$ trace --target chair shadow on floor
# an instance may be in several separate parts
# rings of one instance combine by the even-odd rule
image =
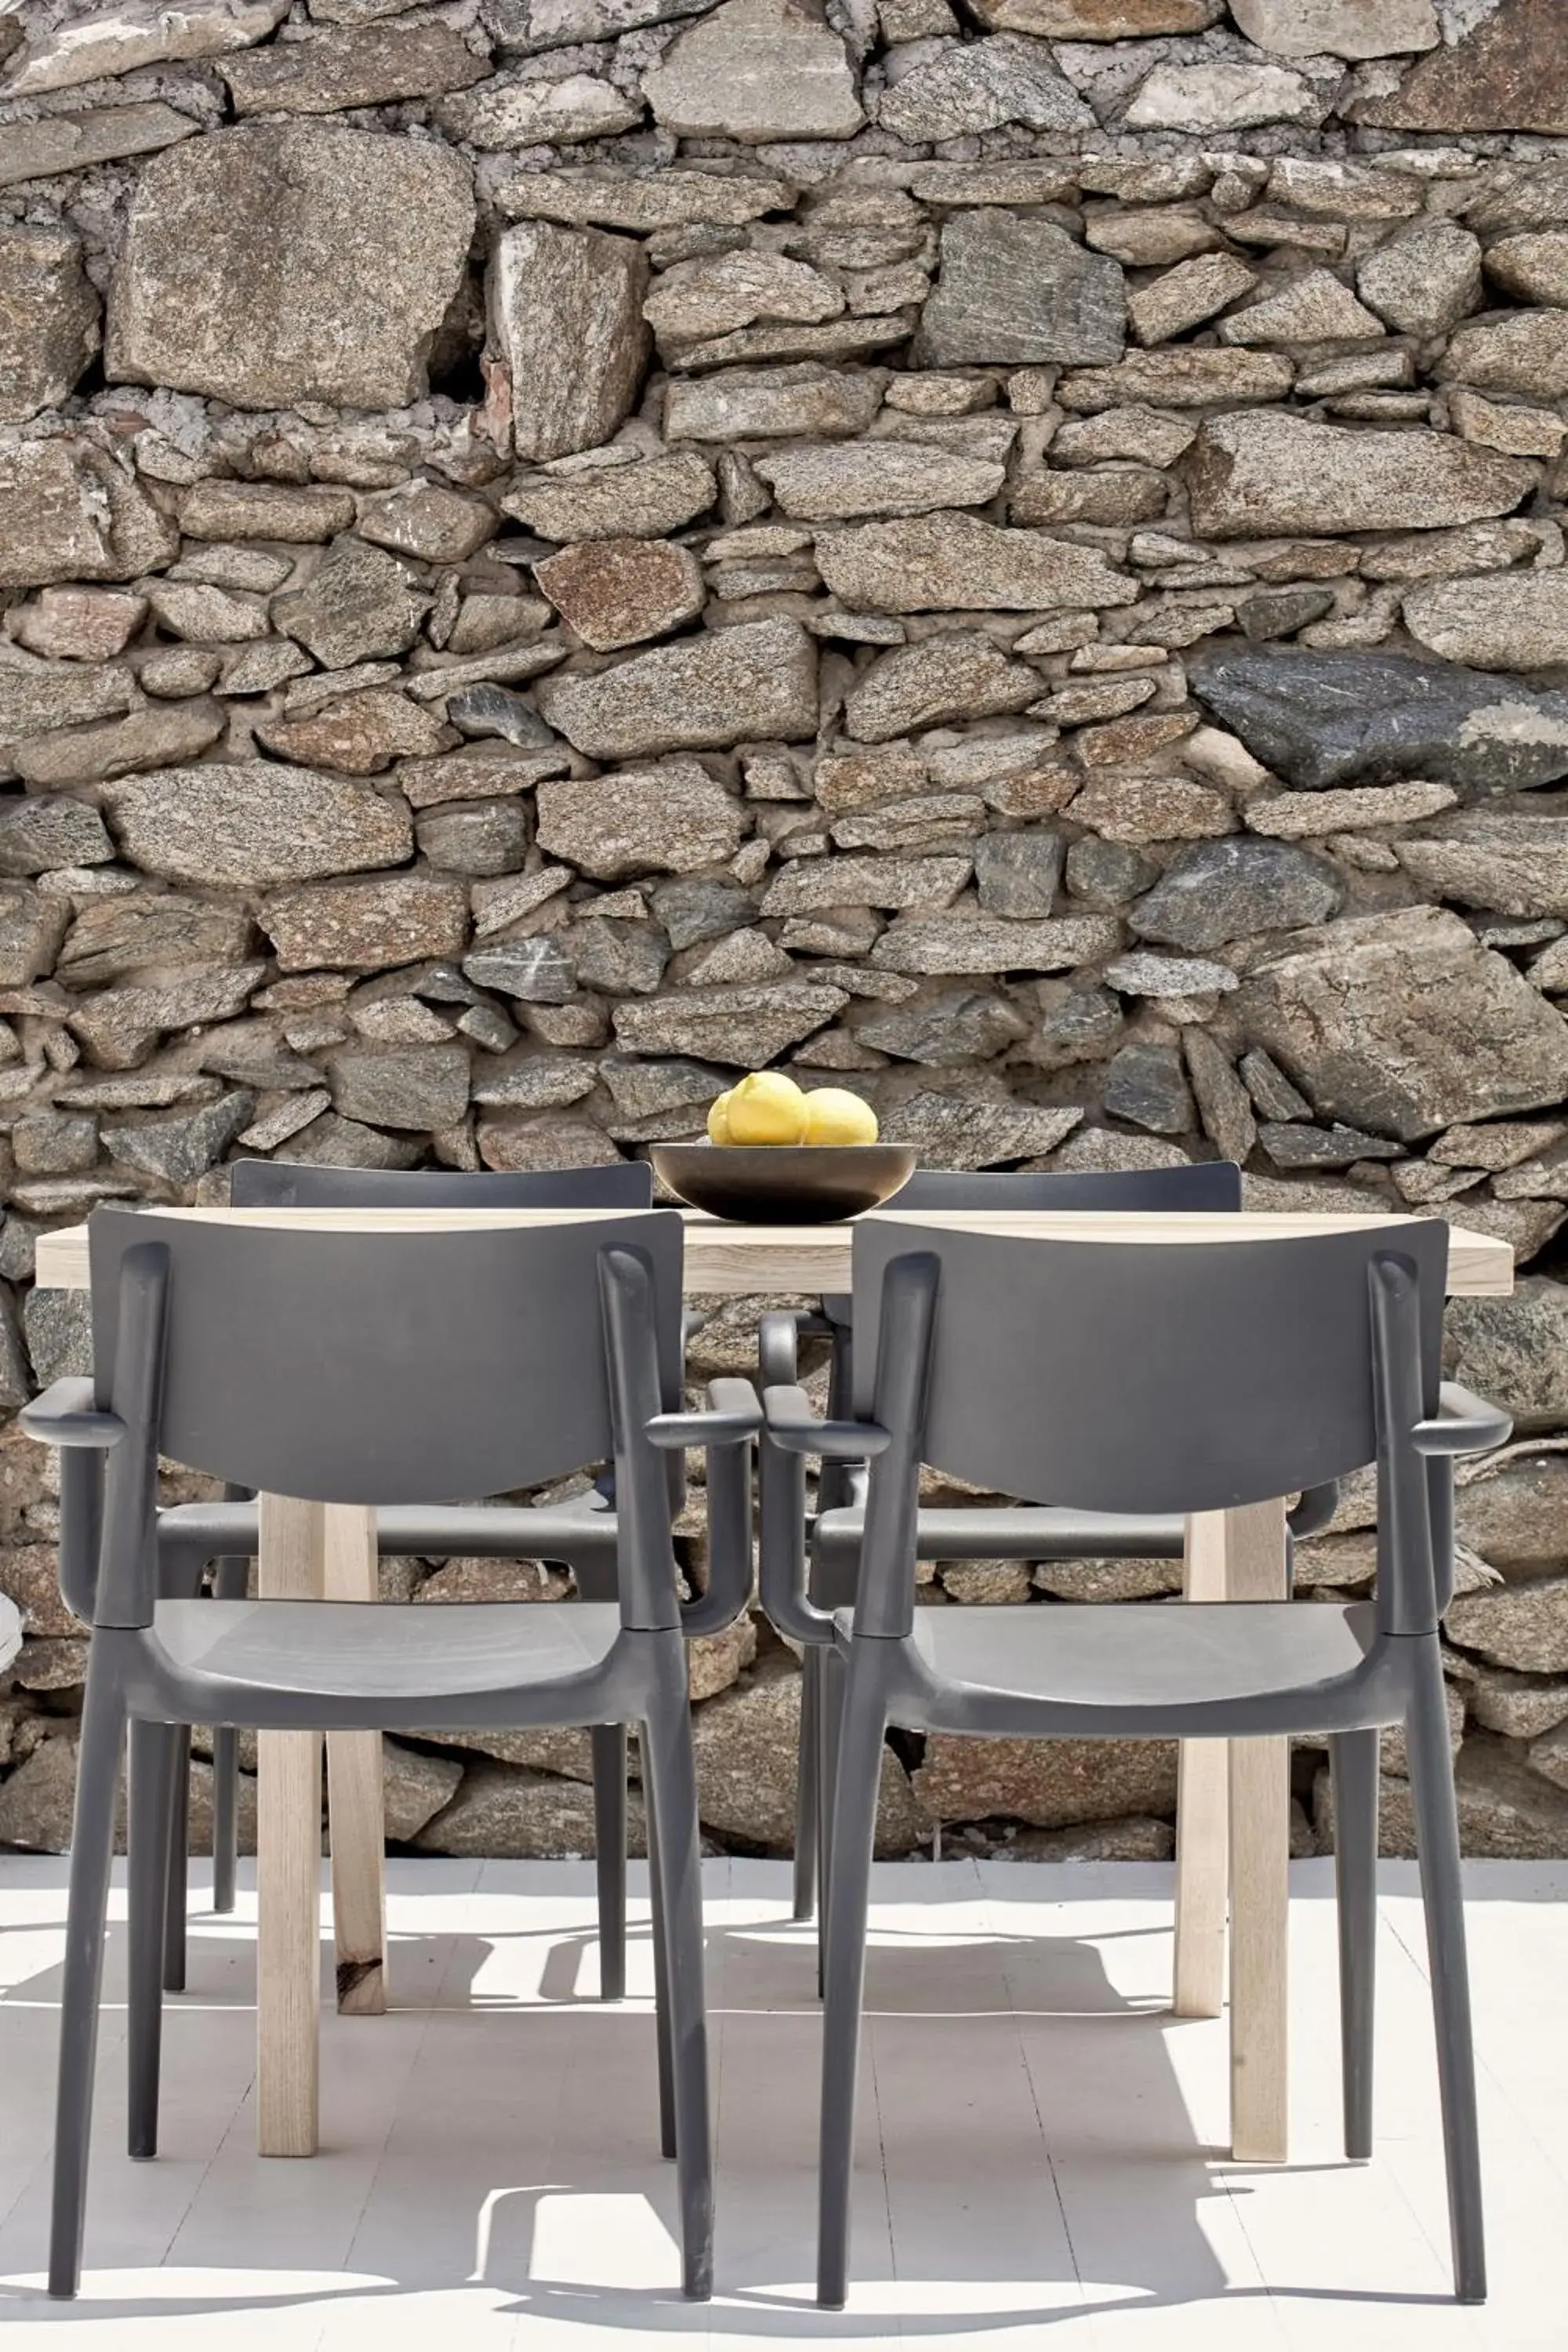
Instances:
[[[186,2173],[165,2269],[127,2265],[124,2252],[159,2167],[132,2166],[124,2154],[123,1927],[111,1925],[85,2294],[73,2306],[40,2303],[58,1967],[53,1961],[0,1992],[0,2084],[38,2163],[0,2228],[0,2314],[92,2321],[345,2306],[390,2321],[403,2298],[483,2291],[487,2310],[592,2328],[683,2336],[706,2324],[677,2294],[675,2171],[658,2158],[645,1881],[633,1873],[629,2003],[599,2005],[590,1930],[503,1917],[494,1933],[394,1934],[388,2020],[324,2020],[319,2196],[300,2199],[298,2167],[260,2163],[252,2153],[253,1968],[249,1933],[192,1918],[188,1995],[166,2009],[164,2163]],[[811,1931],[777,1918],[711,1925],[708,1965],[718,2093],[718,2326],[762,2340],[835,2342],[1040,2329],[1092,2315],[1265,2295],[1255,2284],[1234,2288],[1202,2222],[1205,2205],[1232,2193],[1214,2169],[1226,2152],[1199,2142],[1171,2059],[1175,2025],[1157,1999],[1119,1991],[1102,1957],[1116,1931],[1075,1935],[1068,1903],[1059,1935],[1015,1933],[992,1885],[983,1923],[966,1910],[942,1925],[921,1875],[922,1920],[903,1927],[882,1908],[868,1953],[855,2279],[849,2311],[826,2314],[813,2303],[818,2034]],[[356,2092],[374,2035],[400,2087],[385,2094],[373,2147],[354,2138]],[[1077,2195],[1098,2197],[1105,2217],[1088,2252],[1062,2218]],[[337,2200],[345,2218],[325,2261],[321,2210]],[[234,2263],[236,2198],[249,2216],[245,2266]],[[39,1888],[38,1926],[58,1917],[58,1896]]]

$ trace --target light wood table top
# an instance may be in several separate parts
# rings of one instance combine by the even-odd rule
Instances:
[[[1091,1243],[1235,1244],[1386,1226],[1393,1232],[1417,1220],[1389,1214],[994,1212],[899,1212],[895,1206],[876,1214],[910,1224]],[[853,1224],[752,1225],[723,1222],[686,1210],[685,1288],[689,1295],[846,1292],[851,1287]],[[386,1232],[521,1226],[621,1218],[631,1212],[602,1210],[320,1210],[205,1208],[163,1210],[158,1213],[200,1221],[304,1230]],[[1513,1287],[1513,1256],[1508,1243],[1454,1225],[1450,1229],[1447,1288],[1451,1296],[1507,1295]],[[37,1246],[37,1283],[43,1289],[82,1289],[89,1286],[88,1227],[84,1224],[41,1234]]]

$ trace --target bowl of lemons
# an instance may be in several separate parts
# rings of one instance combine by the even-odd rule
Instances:
[[[805,1091],[784,1072],[750,1074],[716,1099],[708,1115],[708,1141],[658,1144],[652,1150],[653,1167],[667,1188],[689,1206],[726,1220],[763,1223],[818,1223],[847,1219],[887,1202],[906,1183],[918,1163],[915,1148],[879,1141],[877,1118],[870,1106],[846,1089],[829,1087]]]

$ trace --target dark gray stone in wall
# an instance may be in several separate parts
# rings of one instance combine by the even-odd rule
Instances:
[[[1188,676],[1196,696],[1274,772],[1299,789],[1321,790],[1353,782],[1378,783],[1413,776],[1450,782],[1472,795],[1542,785],[1568,775],[1568,693],[1390,651],[1245,650],[1222,645],[1188,656]]]

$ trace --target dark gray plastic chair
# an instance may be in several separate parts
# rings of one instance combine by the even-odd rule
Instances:
[[[888,1206],[906,1210],[1200,1213],[1235,1213],[1242,1207],[1242,1173],[1236,1162],[1218,1161],[1110,1172],[918,1171]],[[1052,1507],[981,1507],[921,1510],[917,1532],[918,1558],[945,1561],[984,1559],[1182,1558],[1185,1529],[1180,1516],[1116,1516]],[[826,1800],[831,1790],[842,1687],[831,1656],[810,1649],[804,1658],[795,1848],[794,1916],[812,1917],[827,1852]],[[853,1605],[864,1523],[864,1465],[823,1462],[816,1516],[808,1521],[809,1594],[816,1606],[829,1610]],[[819,1312],[774,1310],[762,1318],[760,1357],[765,1384],[794,1385],[801,1337],[830,1338],[828,1417],[847,1412],[853,1375],[850,1298],[835,1295],[822,1299]],[[1332,1512],[1331,1493],[1293,1515],[1297,1532],[1309,1532]]]
[[[1457,2291],[1462,2302],[1484,2299],[1485,2269],[1458,1827],[1437,1629],[1453,1585],[1452,1459],[1503,1442],[1508,1417],[1438,1377],[1447,1229],[1440,1221],[1289,1240],[1148,1244],[1006,1239],[869,1220],[854,1243],[856,1390],[851,1418],[817,1422],[799,1388],[767,1389],[762,1464],[763,1525],[800,1526],[806,1456],[871,1462],[858,1597],[852,1612],[819,1611],[806,1599],[803,1547],[763,1544],[763,1606],[782,1633],[834,1650],[847,1670],[826,1906],[818,2300],[836,2308],[846,2299],[854,2100],[876,1804],[885,1727],[1009,1738],[1226,1738],[1328,1733],[1334,1782],[1346,2155],[1370,2155],[1379,1727],[1403,1724],[1409,1759],[1435,2004]],[[922,1462],[988,1487],[1117,1514],[1211,1512],[1316,1486],[1376,1462],[1379,1567],[1373,1601],[1349,1604],[1075,1605],[933,1610],[915,1607],[919,1474]]]
[[[585,1169],[520,1172],[403,1171],[333,1168],[265,1160],[241,1160],[231,1170],[231,1203],[241,1208],[497,1208],[638,1209],[653,1204],[653,1172],[646,1162],[626,1161]],[[572,1569],[582,1597],[600,1601],[614,1599],[616,1532],[609,1497],[597,1489],[580,1501],[559,1507],[457,1507],[378,1514],[378,1549],[387,1556],[542,1557]],[[627,1743],[625,1727],[601,1726],[591,1732],[602,1999],[618,2000],[625,1992]],[[222,1506],[183,1506],[161,1514],[160,1535],[168,1592],[194,1593],[211,1561],[219,1597],[243,1598],[258,1537],[256,1503],[237,1492]],[[215,1734],[213,1780],[214,1909],[223,1914],[234,1909],[237,1853],[238,1733],[226,1727]],[[189,1775],[182,1769],[175,1781],[165,1990],[184,1990]],[[730,1622],[748,1597],[712,1591],[686,1605],[691,1637]]]
[[[229,1226],[100,1209],[89,1228],[97,1383],[61,1381],[24,1412],[24,1427],[47,1444],[107,1455],[72,1844],[62,2017],[49,2292],[68,2298],[79,2285],[98,2009],[121,1754],[130,1727],[130,2152],[155,2155],[170,1789],[180,1727],[195,1722],[267,1728],[450,1728],[637,1723],[641,1732],[654,1906],[662,2138],[678,2161],[685,2293],[702,2298],[711,2290],[711,2201],[696,1795],[667,1462],[670,1452],[703,1444],[721,1486],[739,1486],[749,1533],[749,1449],[761,1415],[747,1382],[714,1382],[708,1412],[662,1411],[680,1381],[682,1230],[678,1215],[657,1211],[547,1229],[379,1235]],[[504,1493],[609,1456],[616,1469],[617,1601],[451,1607],[163,1597],[157,1592],[156,1490],[159,1454],[249,1488],[326,1502],[426,1509],[447,1495]]]

